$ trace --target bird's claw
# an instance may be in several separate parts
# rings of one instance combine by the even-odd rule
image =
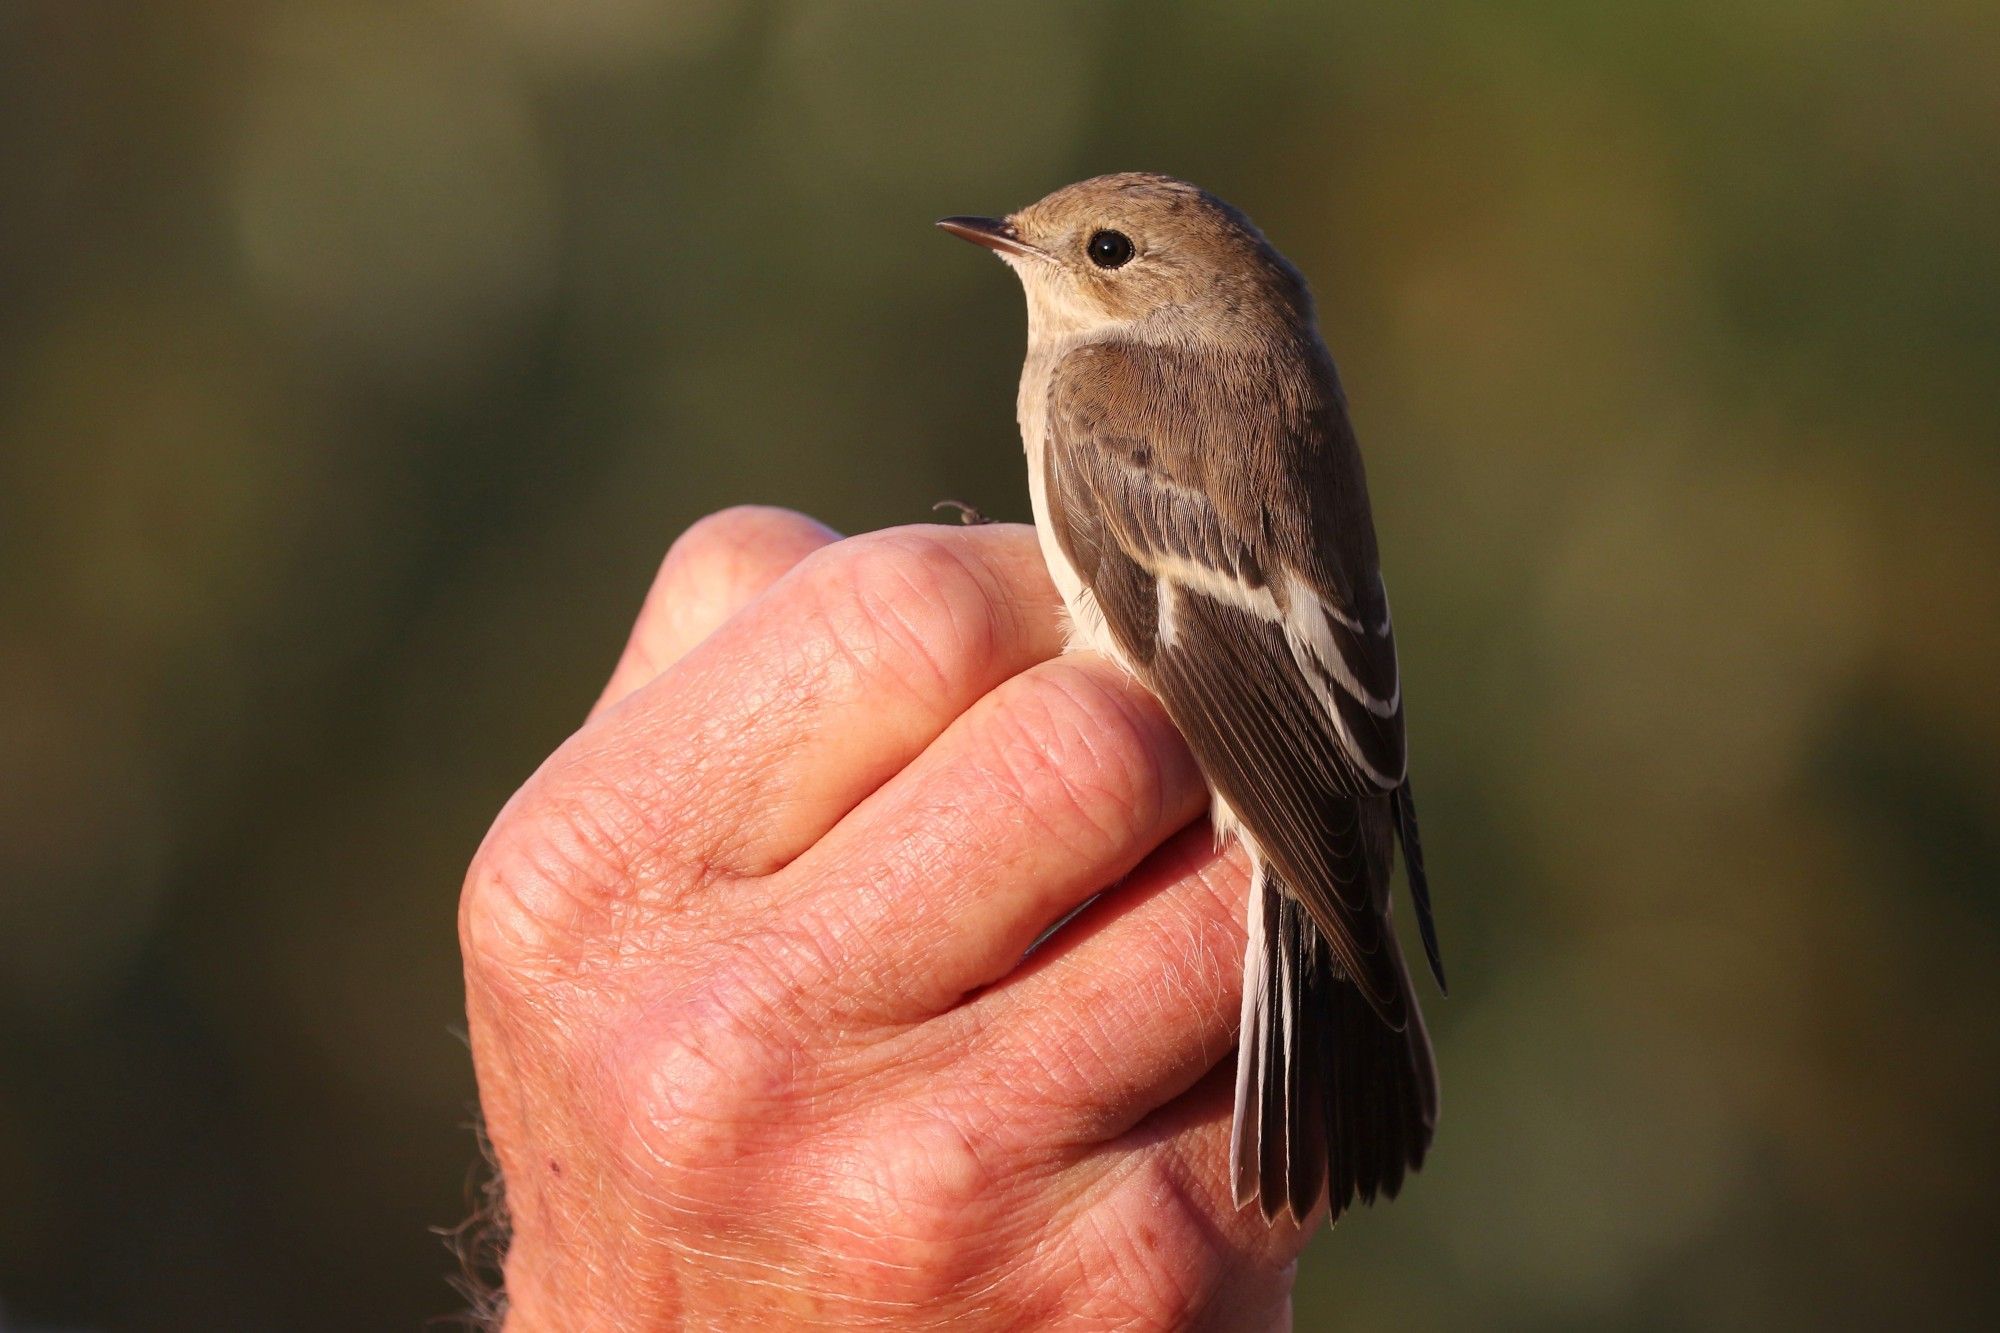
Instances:
[[[940,512],[949,509],[957,512],[962,524],[969,526],[989,524],[996,521],[972,505],[954,500],[941,500],[932,506],[934,512]]]

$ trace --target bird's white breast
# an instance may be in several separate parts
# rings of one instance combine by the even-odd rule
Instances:
[[[1068,611],[1068,651],[1088,650],[1100,653],[1144,684],[1145,678],[1116,643],[1093,594],[1062,549],[1050,521],[1047,497],[1048,406],[1050,383],[1055,365],[1081,338],[1033,340],[1023,371],[1017,404],[1017,414],[1027,458],[1033,515],[1041,553]],[[1218,847],[1232,835],[1239,836],[1251,858],[1254,876],[1263,861],[1262,851],[1226,800],[1211,787],[1211,817]],[[1161,580],[1162,597],[1178,595],[1170,580]],[[1163,607],[1163,617],[1171,620],[1171,607]],[[1259,898],[1250,895],[1253,910]]]
[[[1129,672],[1137,674],[1114,640],[1093,595],[1060,545],[1050,520],[1047,495],[1048,406],[1050,382],[1055,365],[1073,345],[1073,340],[1047,340],[1031,346],[1024,368],[1016,410],[1027,459],[1032,510],[1039,544],[1048,568],[1068,612],[1067,649],[1098,651]]]

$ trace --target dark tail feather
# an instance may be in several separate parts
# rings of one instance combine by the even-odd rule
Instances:
[[[1407,779],[1391,796],[1396,829],[1402,848],[1406,874],[1430,970],[1441,992],[1449,994],[1434,922],[1412,790]]]
[[[1267,871],[1263,884],[1253,884],[1231,1164],[1237,1206],[1257,1200],[1267,1221],[1283,1210],[1303,1219],[1325,1190],[1330,1197],[1330,1218],[1336,1218],[1353,1202],[1393,1196],[1424,1159],[1437,1121],[1438,1094],[1429,1041],[1412,994],[1406,1028],[1399,1032],[1382,1022],[1356,987],[1339,975],[1310,917]]]

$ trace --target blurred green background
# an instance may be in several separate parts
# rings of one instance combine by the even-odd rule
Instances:
[[[132,4],[0,2],[0,1303],[14,1320],[76,1329],[406,1328],[456,1307],[435,1226],[462,1218],[472,1147],[453,914],[462,867],[501,800],[580,718],[667,543],[697,515],[736,500],[797,505],[848,531],[922,520],[943,495],[1026,517],[1012,400],[1024,325],[1016,283],[928,225],[945,212],[1001,212],[1095,171],[1144,167],[1192,177],[1246,208],[1311,277],[1355,402],[1393,582],[1453,998],[1431,1005],[1447,1090],[1434,1162],[1404,1198],[1317,1241],[1302,1267],[1301,1326],[1374,1329],[1996,1327],[2000,702],[2000,9],[1973,3],[1410,4],[797,4],[656,0]]]

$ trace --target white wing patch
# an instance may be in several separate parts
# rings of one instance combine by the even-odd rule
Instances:
[[[1404,775],[1385,773],[1370,763],[1343,718],[1326,680],[1327,675],[1376,717],[1393,717],[1400,706],[1400,679],[1386,700],[1365,689],[1347,663],[1333,638],[1329,618],[1356,633],[1365,632],[1360,622],[1326,601],[1296,572],[1285,575],[1286,606],[1281,606],[1269,587],[1251,585],[1233,573],[1181,556],[1148,551],[1135,554],[1160,583],[1161,640],[1171,646],[1173,641],[1168,584],[1176,584],[1281,626],[1296,664],[1333,727],[1349,760],[1377,786],[1389,791],[1401,784]],[[1388,635],[1391,621],[1386,617],[1374,631],[1379,637]]]
[[[1377,716],[1386,718],[1394,715],[1400,706],[1400,679],[1389,698],[1384,700],[1365,689],[1351,671],[1333,639],[1328,620],[1329,615],[1356,634],[1363,632],[1359,622],[1321,600],[1313,589],[1296,574],[1289,574],[1287,586],[1290,614],[1284,628],[1296,654],[1302,644],[1341,685],[1345,690]],[[1386,618],[1378,634],[1386,633],[1389,623]]]
[[[1326,602],[1298,573],[1285,570],[1282,607],[1273,588],[1249,582],[1236,573],[1177,552],[1166,551],[1142,538],[1145,548],[1125,552],[1157,579],[1157,637],[1163,648],[1179,647],[1179,608],[1175,601],[1184,592],[1197,593],[1281,627],[1295,664],[1354,767],[1381,790],[1394,790],[1405,775],[1386,773],[1372,764],[1342,715],[1327,678],[1378,718],[1394,718],[1400,707],[1400,679],[1386,700],[1368,691],[1343,656],[1332,632],[1333,622],[1355,635],[1388,636],[1392,629],[1387,614],[1380,625],[1368,628],[1339,605]],[[1133,675],[1140,675],[1117,644],[1094,595],[1061,548],[1050,518],[1048,502],[1048,446],[1045,393],[1029,394],[1024,373],[1020,418],[1028,454],[1030,491],[1039,543],[1068,613],[1067,648],[1099,651]],[[1147,473],[1145,485],[1174,492],[1199,514],[1209,510],[1205,496]]]
[[[1178,637],[1177,611],[1180,586],[1171,580],[1162,578],[1155,580],[1156,594],[1156,634],[1161,645],[1170,649],[1176,646]]]
[[[1186,557],[1147,550],[1133,553],[1147,570],[1162,581],[1168,580],[1274,623],[1283,621],[1284,615],[1269,588],[1249,585],[1233,573],[1219,570]]]

